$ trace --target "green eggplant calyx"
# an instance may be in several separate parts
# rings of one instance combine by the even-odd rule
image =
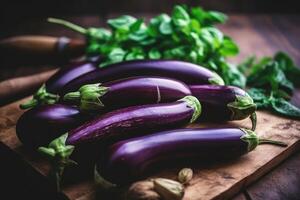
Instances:
[[[46,87],[44,84],[42,87],[40,87],[38,91],[34,94],[32,99],[27,102],[24,103],[20,105],[20,108],[23,109],[27,109],[32,108],[39,105],[43,105],[54,104],[59,100],[59,96],[55,94],[49,93],[47,92]]]
[[[246,93],[245,95],[236,95],[235,101],[231,102],[227,104],[228,109],[231,110],[232,114],[231,116],[231,120],[240,120],[244,119],[248,117],[253,113],[255,112],[257,107],[252,98]]]
[[[177,101],[185,101],[188,105],[190,107],[194,110],[194,112],[190,121],[190,123],[192,123],[196,121],[201,114],[202,110],[201,104],[197,98],[193,96],[185,96],[185,97]]]
[[[272,140],[263,138],[259,138],[257,134],[253,131],[248,129],[245,129],[241,128],[241,130],[245,133],[242,137],[241,135],[241,140],[248,143],[248,152],[252,151],[254,149],[259,145],[264,144],[269,144],[284,147],[289,146],[286,143],[279,141]]]
[[[257,135],[254,131],[248,129],[244,129],[242,128],[240,129],[244,132],[244,136],[243,134],[240,139],[243,141],[248,143],[248,152],[249,152],[255,149],[259,144],[259,139]]]
[[[214,72],[214,76],[208,79],[208,82],[213,85],[225,85],[224,81],[218,74]]]
[[[69,101],[78,103],[81,110],[86,112],[91,111],[96,111],[103,108],[104,104],[101,102],[100,97],[101,97],[107,93],[109,88],[107,87],[101,86],[101,84],[88,84],[83,86],[78,90],[79,91],[67,93],[64,97],[64,101]]]
[[[77,163],[69,158],[73,152],[74,150],[74,146],[70,145],[66,145],[65,143],[68,136],[68,133],[65,134],[53,140],[48,146],[49,147],[40,147],[38,148],[38,152],[45,156],[50,160],[52,165],[51,172],[50,174],[54,175],[54,180],[56,185],[57,191],[60,191],[61,189],[60,185],[62,176],[64,171],[65,167],[72,165],[77,165]]]

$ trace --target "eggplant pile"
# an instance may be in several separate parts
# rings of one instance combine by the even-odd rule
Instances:
[[[21,106],[23,108],[31,108],[22,115],[17,122],[16,131],[18,137],[25,147],[37,150],[52,160],[53,168],[59,190],[59,181],[66,166],[73,163],[71,156],[75,148],[80,152],[82,145],[94,145],[99,148],[99,159],[95,160],[97,172],[110,182],[118,184],[125,184],[142,177],[159,166],[175,163],[188,158],[205,159],[209,157],[239,156],[253,150],[258,144],[269,143],[280,145],[285,144],[264,139],[259,139],[254,132],[256,125],[255,105],[251,97],[242,89],[231,86],[225,86],[222,78],[215,73],[207,69],[188,62],[169,60],[136,60],[138,61],[123,62],[96,69],[96,64],[92,62],[80,64],[60,70],[46,82],[44,87],[36,93],[31,101]],[[209,129],[181,129],[190,123],[202,123],[202,121],[219,121],[241,120],[250,117],[252,121],[252,130],[235,128]],[[87,156],[85,151],[81,156]]]

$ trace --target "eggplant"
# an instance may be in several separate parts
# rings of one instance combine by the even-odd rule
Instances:
[[[207,85],[189,85],[192,95],[196,97],[200,101],[202,105],[202,114],[199,120],[214,121],[220,121],[241,120],[246,118],[250,116],[252,123],[252,130],[255,130],[256,126],[256,117],[255,113],[256,109],[256,105],[251,97],[243,90],[237,87],[231,86]]]
[[[189,129],[184,129],[171,130],[121,141],[110,146],[104,156],[102,156],[97,160],[96,167],[97,178],[99,175],[111,185],[123,185],[145,177],[159,167],[170,167],[178,166],[179,162],[186,161],[196,160],[207,163],[208,159],[218,160],[230,157],[231,159],[240,156],[249,152],[256,148],[258,144],[268,143],[283,146],[287,146],[284,143],[265,139],[260,139],[253,131],[239,128],[227,128],[211,129],[205,128]]]
[[[86,73],[93,71],[98,68],[97,66],[97,62],[89,62],[83,61],[85,62],[81,62],[71,65],[67,66],[61,69],[48,80],[45,84],[46,88],[49,93],[58,94],[60,91],[66,84],[80,76]]]
[[[75,79],[67,84],[61,91],[60,95],[63,95],[69,92],[75,91],[79,89],[82,85],[102,82],[103,83],[124,78],[132,77],[137,76],[158,76],[172,78],[183,82],[187,84],[211,84],[224,85],[224,82],[220,76],[213,72],[205,68],[198,65],[187,62],[172,60],[136,60],[134,61],[130,61],[122,62],[106,66],[104,68],[100,68],[92,72],[87,73]]]
[[[16,132],[19,139],[23,144],[26,148],[35,149],[42,145],[47,145],[49,142],[65,133],[67,131],[80,125],[89,118],[85,116],[75,107],[67,105],[54,104],[52,105],[46,105],[34,108],[25,112],[18,120],[16,126]]]
[[[21,110],[22,109],[26,109],[34,107],[38,105],[52,104],[56,103],[59,99],[59,96],[57,95],[67,83],[84,74],[95,70],[99,67],[97,67],[98,60],[94,60],[92,61],[86,61],[82,62],[74,63],[61,69],[52,76],[38,91],[34,94],[32,99],[25,103],[20,105]]]
[[[136,77],[132,78],[128,78],[110,82],[104,83],[103,85],[99,84],[94,84],[86,85],[82,86],[79,90],[75,92],[67,93],[64,97],[64,101],[78,103],[81,110],[84,111],[89,111],[105,112],[125,107],[136,105],[159,103],[172,102],[189,95],[191,95],[191,92],[187,85],[181,82],[172,79],[156,77]]]
[[[60,137],[65,139],[64,145],[71,145],[76,146],[80,144],[93,143],[108,140],[117,141],[125,138],[138,136],[139,135],[170,128],[179,127],[195,121],[201,113],[201,104],[194,96],[187,96],[177,101],[169,103],[153,104],[134,106],[113,111],[97,117],[72,130],[68,131],[67,137],[64,135]]]
[[[135,106],[125,108],[110,112],[98,117],[93,120],[86,123],[79,127],[68,132],[68,137],[65,144],[71,145],[75,145],[82,143],[94,142],[99,140],[108,139],[115,139],[119,140],[128,137],[132,137],[143,134],[149,133],[154,131],[166,129],[174,127],[179,127],[195,121],[199,116],[201,112],[201,106],[199,101],[194,96],[187,96],[173,103],[152,104]]]
[[[182,126],[195,121],[201,113],[201,105],[195,97],[191,96],[187,96],[173,103],[151,104],[146,105],[129,107],[110,112],[96,118],[82,125],[55,139],[46,147],[40,147],[38,151],[52,160],[54,173],[57,174],[56,181],[59,189],[59,183],[65,166],[75,162],[69,159],[75,148],[76,147],[99,144],[104,144],[103,142],[110,141],[108,142],[118,141],[126,138],[135,137],[139,135],[150,133],[156,131]],[[82,156],[86,156],[84,150]]]

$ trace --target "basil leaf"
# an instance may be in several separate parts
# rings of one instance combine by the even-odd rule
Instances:
[[[266,94],[266,90],[265,89],[257,88],[252,88],[247,91],[250,96],[251,96],[253,100],[260,101],[267,98]]]
[[[131,25],[135,23],[136,22],[136,18],[135,18],[131,16],[126,15],[113,19],[109,19],[107,22],[107,23],[111,28],[116,29],[122,29],[129,30]]]
[[[209,12],[204,11],[201,7],[196,7],[191,9],[191,17],[196,19],[202,24],[205,26],[211,26],[218,23],[223,23],[227,20],[227,16],[224,14],[219,12],[213,11],[207,11]]]
[[[143,19],[139,19],[137,20],[133,23],[130,25],[130,31],[133,32],[137,31],[143,26],[145,26],[143,23],[144,20]]]
[[[287,101],[281,98],[277,99],[275,99],[271,102],[272,106],[273,109],[277,112],[284,115],[291,117],[300,118],[300,109],[293,105]]]
[[[299,78],[300,76],[300,68],[294,64],[293,60],[285,53],[281,52],[279,52],[274,56],[274,60],[279,64],[279,66],[284,72],[288,78],[288,79],[292,81],[295,85],[300,86],[300,82]]]
[[[225,36],[223,40],[222,46],[221,47],[219,51],[221,55],[226,56],[233,56],[239,53],[239,49],[237,45],[232,41],[232,39],[227,36]]]
[[[171,23],[171,19],[170,21],[165,21],[161,22],[160,26],[159,27],[160,34],[161,33],[165,35],[169,35],[172,34],[173,30]]]
[[[140,42],[144,41],[148,36],[148,33],[146,29],[141,29],[133,33],[129,34],[128,38],[131,40],[135,41]]]
[[[252,88],[247,91],[248,93],[251,97],[256,105],[258,109],[266,108],[270,108],[269,107],[271,103],[271,101],[270,97],[266,95],[266,90],[259,88]]]
[[[109,53],[108,57],[110,61],[110,63],[112,63],[121,62],[125,56],[126,53],[127,52],[120,48],[115,48]]]
[[[91,40],[107,41],[110,39],[111,39],[111,35],[112,35],[110,31],[106,29],[102,28],[89,28],[87,33],[89,38],[93,39]]]
[[[150,59],[160,59],[161,57],[161,53],[157,50],[159,49],[153,48],[149,51],[148,56]]]
[[[248,82],[250,85],[257,86],[264,86],[264,87],[268,86],[272,88],[272,90],[276,90],[282,87],[292,91],[294,87],[293,86],[292,82],[287,79],[284,73],[280,68],[277,62],[276,62],[270,61],[272,62],[269,62],[265,65],[261,65],[261,68],[256,68],[256,73],[252,72],[248,78]]]
[[[219,23],[225,23],[226,19],[227,21],[227,16],[224,14],[220,12],[213,11],[209,11],[208,13],[207,11],[207,21],[209,18],[209,22],[212,24]]]
[[[181,6],[178,6],[178,5],[174,7],[172,14],[172,22],[173,22],[175,26],[182,27],[186,26],[190,23],[190,19],[189,15],[185,9]]]

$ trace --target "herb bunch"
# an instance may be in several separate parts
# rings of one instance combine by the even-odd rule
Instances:
[[[253,57],[248,58],[247,60],[239,65],[240,68],[244,73],[247,77],[247,85],[249,89],[248,92],[253,99],[259,109],[269,109],[286,116],[298,118],[300,117],[300,109],[288,102],[290,101],[294,88],[300,86],[300,70],[294,63],[290,57],[286,54],[282,52],[278,52],[274,57],[265,57],[258,61]]]
[[[225,59],[230,56],[234,56],[239,53],[239,49],[235,42],[228,36],[223,34],[215,25],[219,23],[225,23],[227,16],[222,13],[214,11],[206,11],[199,7],[195,7],[189,8],[185,6],[176,5],[170,15],[164,13],[154,17],[146,24],[143,19],[138,19],[132,16],[126,15],[113,19],[109,19],[107,22],[109,29],[92,27],[87,29],[61,19],[49,18],[49,21],[55,23],[63,25],[86,36],[87,42],[86,54],[89,56],[100,55],[103,61],[99,67],[104,67],[110,64],[124,61],[142,59],[171,59],[187,61],[203,66],[219,74],[223,79],[227,85],[232,85],[244,88],[249,88],[248,92],[253,99],[259,109],[268,109],[290,117],[300,118],[300,109],[289,103],[294,87],[300,86],[300,71],[289,56],[282,52],[277,53],[274,57],[266,57],[258,60],[254,57],[249,57],[246,61],[236,66]]]
[[[226,57],[237,55],[239,51],[238,47],[230,37],[225,35],[213,25],[220,23],[224,23],[227,18],[223,13],[212,11],[206,11],[199,7],[188,8],[185,6],[176,5],[170,15],[166,14],[161,14],[153,18],[146,24],[143,19],[138,19],[134,17],[126,15],[114,19],[110,19],[106,22],[110,29],[100,28],[90,28],[86,29],[62,20],[50,18],[50,22],[58,23],[66,26],[87,36],[87,55],[102,55],[103,61],[99,67],[103,67],[109,64],[130,60],[143,59],[173,59],[186,61],[198,64],[208,68],[219,74],[224,80],[226,84],[244,87],[246,82],[244,75],[232,64],[226,61]]]

